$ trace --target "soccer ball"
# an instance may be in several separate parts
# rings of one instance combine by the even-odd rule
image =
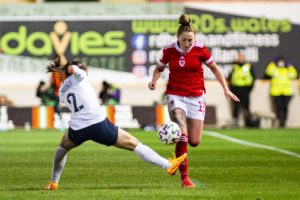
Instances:
[[[158,136],[161,141],[162,142],[169,145],[177,143],[180,140],[181,136],[181,130],[178,124],[174,122],[166,122],[168,123],[164,123],[158,130]]]

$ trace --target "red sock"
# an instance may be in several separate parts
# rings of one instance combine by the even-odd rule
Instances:
[[[176,143],[175,151],[176,153],[176,157],[178,157],[184,154],[185,153],[187,153],[187,147],[188,139],[187,135],[182,135],[182,136],[179,142]],[[186,158],[183,163],[179,168],[179,170],[181,174],[181,179],[182,179],[188,176],[188,163],[187,158]]]

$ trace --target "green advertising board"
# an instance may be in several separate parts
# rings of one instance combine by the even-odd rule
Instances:
[[[48,60],[53,60],[58,54],[66,60],[80,60],[92,67],[128,72],[132,72],[141,77],[147,75],[156,64],[165,46],[177,40],[176,34],[178,26],[178,16],[171,15],[167,16],[109,17],[38,17],[0,19],[0,51],[4,54],[32,57]],[[295,39],[300,31],[300,27],[291,23],[286,19],[267,19],[263,16],[258,18],[232,15],[190,8],[186,8],[186,13],[188,13],[196,30],[196,41],[206,45],[226,76],[231,72],[231,65],[239,51],[244,53],[247,60],[253,64],[258,78],[263,78],[266,66],[276,54],[282,54],[297,67],[300,59],[296,52],[300,41]],[[205,78],[210,79],[214,78],[206,69]]]

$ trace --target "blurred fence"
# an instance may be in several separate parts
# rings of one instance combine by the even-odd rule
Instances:
[[[0,106],[0,130],[5,130],[10,129],[16,127],[23,127],[29,124],[33,128],[55,128],[60,129],[62,125],[62,127],[67,128],[71,116],[69,110],[65,107],[63,107],[61,112],[62,118],[59,118],[54,112],[54,108],[50,106],[26,107],[12,107]],[[109,120],[113,123],[119,127],[126,128],[138,128],[151,127],[154,129],[160,126],[164,123],[170,120],[168,116],[167,106],[163,105],[151,106],[141,106],[119,105],[113,106],[100,106],[107,115]],[[205,124],[216,126],[216,116],[215,107],[211,106],[207,106],[206,112],[208,116],[205,121]]]

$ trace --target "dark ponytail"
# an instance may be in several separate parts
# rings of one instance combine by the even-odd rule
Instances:
[[[60,57],[58,56],[47,66],[47,72],[56,72],[60,74],[64,74],[65,77],[69,77],[71,75],[68,72],[68,66],[71,65],[75,65],[82,69],[86,71],[88,67],[83,63],[80,61],[70,61],[68,62],[64,65],[60,65],[60,61],[61,61]]]
[[[64,65],[60,65],[60,62],[61,60],[59,56],[55,58],[56,59],[52,61],[47,67],[47,72],[56,72],[61,74],[65,74],[69,72],[67,72],[68,65],[69,67],[69,62],[68,62]]]

